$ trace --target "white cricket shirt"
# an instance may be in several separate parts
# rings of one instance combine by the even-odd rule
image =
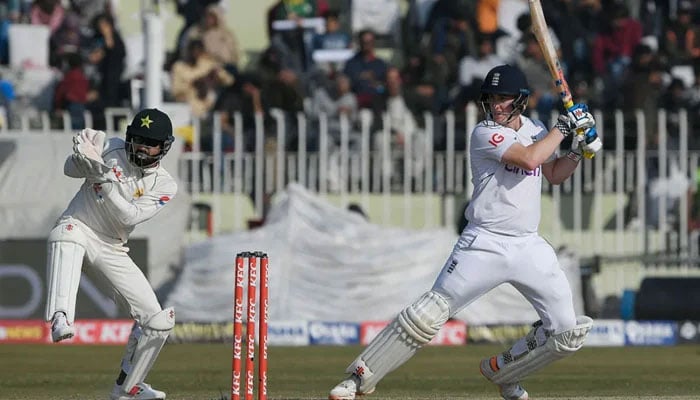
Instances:
[[[120,138],[112,138],[107,141],[102,154],[105,165],[112,168],[119,181],[114,183],[90,183],[86,180],[76,194],[63,214],[80,220],[105,239],[118,240],[125,243],[136,225],[151,218],[163,208],[177,193],[177,184],[170,174],[161,166],[145,169],[137,167],[130,163],[124,147],[125,141]],[[64,173],[69,177],[82,178],[70,155],[64,165]]]
[[[470,159],[474,192],[465,214],[470,226],[475,226],[497,234],[512,236],[519,236],[537,233],[540,218],[542,173],[540,166],[531,172],[516,166],[502,163],[501,158],[511,145],[518,142],[524,146],[528,146],[544,137],[548,132],[541,122],[521,116],[522,126],[518,131],[499,125],[486,125],[483,120],[472,131],[470,146]],[[546,162],[552,161],[557,157],[554,152]]]

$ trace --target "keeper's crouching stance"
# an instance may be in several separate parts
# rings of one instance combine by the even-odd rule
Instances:
[[[431,340],[448,319],[490,290],[504,283],[511,284],[530,302],[540,319],[528,334],[503,353],[481,362],[481,373],[498,386],[501,396],[507,400],[527,400],[529,394],[519,385],[522,379],[552,362],[572,354],[581,348],[592,325],[592,320],[585,316],[576,317],[569,283],[550,244],[537,233],[540,217],[542,176],[555,186],[567,179],[577,167],[583,151],[595,154],[602,146],[594,129],[595,121],[584,105],[575,105],[575,110],[559,117],[557,124],[549,131],[542,122],[522,115],[528,102],[529,90],[525,76],[517,67],[502,65],[494,68],[487,74],[481,88],[481,103],[486,119],[477,124],[471,135],[470,158],[474,187],[474,194],[465,213],[469,223],[460,236],[431,289],[403,310],[367,347],[350,365],[346,371],[350,376],[332,389],[329,395],[330,400],[354,400],[356,395],[371,393],[382,378],[408,360],[420,348]],[[571,139],[571,150],[560,158],[557,153],[560,143],[566,138]],[[572,134],[581,129],[584,135]]]
[[[45,320],[51,322],[52,340],[58,342],[72,337],[77,333],[74,326],[76,301],[83,259],[106,279],[122,304],[127,305],[129,313],[135,320],[121,364],[121,371],[110,393],[110,400],[145,400],[164,399],[167,395],[144,382],[175,323],[175,313],[171,307],[163,310],[147,278],[128,255],[127,240],[136,225],[152,218],[175,196],[177,189],[176,182],[161,164],[161,160],[169,150],[174,139],[171,121],[165,113],[155,109],[145,109],[139,111],[127,129],[125,139],[114,137],[106,140],[104,132],[86,129],[73,136],[73,152],[64,163],[64,172],[67,176],[84,180],[83,184],[59,219],[49,235],[47,265],[48,282]]]

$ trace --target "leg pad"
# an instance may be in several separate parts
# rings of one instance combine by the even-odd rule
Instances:
[[[143,381],[152,367],[175,323],[175,314],[173,308],[167,308],[151,316],[141,327],[141,333],[139,336],[133,329],[132,332],[136,343],[131,360],[122,360],[122,367],[127,366],[131,371],[126,371],[128,374],[122,387],[127,393],[138,384],[143,382]],[[131,338],[127,346],[127,354],[130,350],[129,345],[133,345]]]
[[[500,385],[518,382],[523,378],[539,370],[545,366],[555,361],[571,355],[583,346],[585,339],[593,324],[593,320],[586,316],[578,316],[576,327],[555,335],[545,331],[540,324],[535,324],[530,332],[510,349],[502,354],[502,364],[499,368],[498,355],[481,362],[481,372],[489,380]]]
[[[447,320],[449,316],[449,305],[442,295],[433,291],[429,291],[403,310],[399,314],[393,321],[378,334],[354,362],[345,371],[357,375],[361,382],[358,392],[369,393],[384,376],[404,363],[421,347],[429,342],[438,332]]]

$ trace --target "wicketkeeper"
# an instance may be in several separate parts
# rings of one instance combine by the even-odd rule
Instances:
[[[547,129],[542,122],[522,115],[528,103],[530,91],[524,74],[515,66],[501,65],[488,72],[481,87],[481,105],[486,118],[475,127],[471,135],[470,157],[474,188],[474,194],[465,213],[468,224],[462,233],[431,289],[404,309],[366,348],[347,368],[348,377],[333,388],[328,397],[332,400],[354,400],[356,395],[371,393],[383,377],[410,359],[417,350],[431,341],[448,319],[490,290],[504,283],[510,283],[530,302],[540,317],[527,335],[516,342],[510,349],[481,362],[480,369],[484,376],[499,387],[501,396],[507,400],[528,400],[528,394],[519,383],[522,379],[554,361],[569,356],[581,348],[592,325],[591,317],[575,315],[571,290],[551,245],[537,233],[540,216],[542,176],[553,184],[560,184],[571,176],[581,160],[583,152],[595,153],[603,147],[593,128],[596,123],[584,104],[575,106],[574,111],[561,115],[555,127]],[[572,147],[564,156],[557,157],[558,146],[567,137],[572,139]],[[575,133],[577,129],[584,131],[581,135]]]
[[[150,219],[172,200],[177,190],[176,182],[160,163],[173,143],[172,125],[168,115],[156,109],[144,109],[137,113],[126,131],[126,140],[116,137],[106,140],[104,132],[86,129],[73,137],[74,151],[65,161],[64,172],[69,177],[85,180],[49,235],[47,267],[48,281],[48,294],[45,318],[51,322],[53,342],[57,342],[74,336],[75,303],[84,259],[109,282],[117,296],[120,304],[125,304],[130,314],[135,320],[121,364],[121,371],[110,394],[111,400],[150,399],[164,399],[166,394],[143,382],[174,325],[174,310],[170,308],[163,310],[148,280],[128,255],[127,240],[136,225]]]

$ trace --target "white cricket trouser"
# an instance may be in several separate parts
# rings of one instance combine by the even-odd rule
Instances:
[[[97,236],[94,231],[78,220],[68,217],[60,220],[49,235],[47,252],[47,272],[48,282],[46,311],[45,318],[49,322],[56,311],[62,311],[66,313],[68,321],[72,323],[75,317],[75,306],[84,256],[93,269],[103,276],[118,296],[117,300],[129,309],[130,316],[139,321],[144,321],[162,309],[149,282],[142,272],[128,255],[128,248],[115,239],[111,244]]]
[[[530,302],[543,322],[544,329],[552,329],[556,333],[568,330],[577,325],[571,289],[554,251],[550,244],[537,234],[524,237],[513,237],[498,235],[473,227],[468,227],[461,235],[434,284],[433,290],[443,294],[449,302],[452,315],[492,289],[503,283],[510,283]]]

